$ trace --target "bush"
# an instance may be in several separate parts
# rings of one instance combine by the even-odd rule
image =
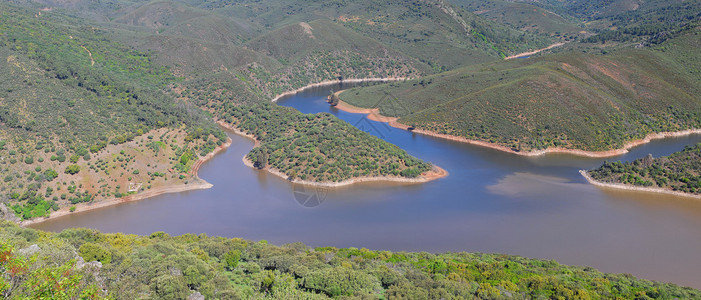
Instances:
[[[104,264],[110,263],[112,257],[111,253],[100,245],[98,244],[88,242],[79,247],[79,255],[87,262],[94,261],[98,261]]]
[[[48,169],[44,171],[44,174],[47,180],[47,181],[51,181],[57,177],[58,175],[58,174],[55,170],[51,169]]]
[[[240,259],[241,254],[239,250],[231,250],[223,255],[222,259],[225,263],[227,269],[232,270],[236,268]]]
[[[65,172],[66,173],[72,175],[77,174],[80,170],[80,166],[74,164],[66,167]]]

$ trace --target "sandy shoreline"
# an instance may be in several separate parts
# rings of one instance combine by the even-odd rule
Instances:
[[[656,139],[661,139],[671,137],[677,137],[695,134],[701,134],[701,129],[692,129],[674,132],[664,132],[648,134],[645,138],[632,141],[625,144],[622,148],[604,151],[587,151],[583,150],[552,147],[545,149],[525,152],[515,151],[508,147],[478,140],[473,140],[458,136],[436,133],[431,131],[420,129],[413,129],[412,132],[435,137],[476,145],[510,153],[523,156],[539,156],[551,153],[569,154],[586,157],[597,158],[603,158],[617,156],[628,153],[631,148],[644,144]],[[388,123],[390,126],[401,129],[408,130],[410,126],[399,123],[397,117],[388,117],[380,115],[378,108],[372,109],[357,107],[340,100],[336,108],[351,113],[360,113],[367,114],[368,119],[376,121]],[[343,91],[339,91],[338,94]]]
[[[616,183],[607,183],[598,181],[594,179],[590,176],[586,170],[579,170],[580,173],[590,184],[601,187],[608,188],[623,190],[636,191],[657,193],[692,198],[697,199],[701,199],[701,195],[693,194],[682,192],[659,188],[647,187],[641,187]]]
[[[347,186],[355,183],[366,182],[393,182],[416,183],[423,183],[447,176],[449,172],[439,167],[434,165],[431,170],[420,175],[420,177],[414,178],[408,178],[396,176],[386,176],[364,177],[356,178],[338,182],[321,182],[298,180],[289,180],[287,175],[276,169],[270,168],[268,167],[263,170],[296,184],[301,184],[313,186],[334,187]],[[238,135],[251,139],[255,142],[254,147],[256,147],[261,143],[254,136],[245,133],[222,121],[216,122],[221,126],[233,132]],[[254,166],[252,161],[248,160],[245,155],[241,158],[244,165],[257,170]]]
[[[418,178],[410,178],[395,176],[385,176],[363,177],[355,178],[337,182],[320,182],[300,180],[299,179],[289,180],[288,176],[277,169],[267,168],[263,169],[263,170],[288,181],[295,184],[300,184],[312,186],[327,187],[340,187],[362,182],[389,182],[412,183],[423,183],[447,176],[449,172],[439,167],[434,165],[431,171],[423,173]],[[245,165],[251,168],[256,169],[251,161],[244,156],[242,160]]]
[[[387,77],[385,78],[369,78],[351,79],[335,80],[331,80],[323,81],[318,83],[310,84],[292,91],[285,92],[276,96],[272,100],[272,102],[277,102],[281,98],[287,96],[296,94],[310,88],[342,83],[351,83],[374,82],[382,82],[399,81],[408,80],[412,78],[406,77]]]
[[[77,209],[73,212],[69,212],[69,207],[64,207],[51,213],[49,217],[44,217],[21,221],[19,226],[28,226],[68,215],[116,205],[122,203],[137,201],[164,194],[211,188],[213,185],[203,180],[198,177],[198,172],[203,163],[211,159],[217,154],[231,145],[232,141],[230,138],[225,143],[219,146],[212,152],[201,158],[194,163],[190,172],[196,179],[197,183],[182,184],[170,186],[157,187],[143,192],[119,198],[114,198],[92,203],[80,203],[75,205]]]

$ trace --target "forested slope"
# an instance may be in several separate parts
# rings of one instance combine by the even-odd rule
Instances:
[[[225,143],[228,138],[212,119],[231,117],[230,105],[244,111],[255,107],[256,115],[248,116],[233,125],[249,124],[242,130],[291,132],[297,128],[295,135],[285,138],[303,141],[314,140],[314,130],[324,130],[334,137],[332,152],[317,158],[318,150],[302,156],[297,148],[270,153],[271,164],[294,179],[333,182],[360,177],[388,176],[413,177],[430,169],[430,165],[412,157],[396,147],[366,134],[329,115],[312,116],[311,120],[323,120],[323,126],[312,122],[301,127],[308,116],[275,106],[258,104],[274,92],[328,77],[335,78],[337,73],[305,77],[307,81],[285,83],[255,70],[282,67],[286,58],[243,44],[248,30],[256,31],[256,25],[219,18],[210,22],[234,22],[223,33],[198,36],[194,30],[188,34],[173,28],[187,28],[209,12],[179,4],[156,2],[116,18],[117,22],[107,26],[45,9],[23,8],[2,3],[0,23],[0,88],[0,177],[2,181],[2,203],[12,209],[19,218],[26,219],[49,216],[52,211],[126,196],[153,189],[164,191],[173,186],[205,187],[205,183],[197,178],[193,167],[197,161]],[[412,60],[330,21],[312,22],[320,41],[317,45],[356,41],[354,54],[342,53],[349,67],[340,73],[378,72],[378,76],[394,76],[393,71],[406,72],[411,66],[393,63]],[[304,48],[300,57],[286,57],[297,62],[323,58],[335,64],[318,70],[331,70],[343,65],[324,55],[337,51],[328,44],[322,55],[313,48]],[[351,167],[336,153],[353,153]],[[235,40],[220,40],[234,30],[243,34]],[[266,118],[272,113],[281,118],[274,128]],[[212,58],[210,51],[218,51],[222,59]],[[383,56],[376,61],[368,58],[373,55]],[[321,148],[317,142],[304,145]],[[208,68],[218,68],[218,72],[208,72]],[[257,148],[253,154],[269,148]],[[312,73],[317,68],[305,68]]]
[[[0,3],[0,87],[0,174],[2,178],[2,202],[11,205],[18,217],[26,219],[48,215],[54,210],[83,202],[98,201],[166,185],[184,184],[193,178],[185,174],[199,155],[205,155],[224,142],[227,138],[206,113],[188,103],[179,101],[168,95],[169,85],[177,80],[166,68],[153,64],[151,55],[110,40],[103,31],[74,19],[48,13],[39,14],[33,11]],[[130,192],[130,183],[139,183]]]
[[[445,253],[441,254],[379,251],[351,248],[338,249],[333,247],[311,248],[300,243],[275,246],[266,242],[188,234],[172,237],[160,231],[147,236],[102,233],[87,229],[69,229],[57,234],[23,228],[0,222],[0,291],[8,299],[55,297],[61,292],[69,299],[79,295],[92,299],[107,297],[118,299],[150,298],[155,299],[184,299],[194,294],[210,299],[248,299],[252,298],[291,299],[368,298],[445,299],[559,298],[568,299],[699,299],[700,291],[669,284],[637,279],[631,275],[602,273],[590,267],[565,266],[554,262],[497,254]]]
[[[556,147],[594,151],[604,151],[619,148],[628,142],[656,132],[675,131],[701,127],[701,99],[698,95],[701,65],[694,53],[698,43],[699,29],[690,29],[658,46],[641,49],[622,48],[603,54],[570,51],[534,58],[473,66],[409,81],[356,89],[340,94],[341,100],[363,107],[372,107],[379,103],[380,112],[384,115],[400,117],[399,122],[421,129],[494,143],[512,148],[517,151],[528,151]],[[379,101],[389,97],[394,101]]]
[[[687,146],[683,150],[664,157],[655,158],[650,155],[644,158],[637,159],[631,162],[606,162],[598,168],[587,172],[594,180],[606,183],[619,183],[634,186],[659,188],[671,191],[677,191],[696,195],[701,194],[701,144],[691,146]]]
[[[356,178],[387,176],[413,178],[431,170],[431,165],[409,155],[403,150],[336,118],[329,114],[305,115],[292,108],[282,107],[272,104],[264,104],[251,107],[245,106],[230,106],[225,118],[230,124],[261,141],[260,145],[252,150],[246,157],[260,169],[269,167],[284,173],[291,179],[298,179],[319,182],[338,182]]]
[[[468,11],[472,12],[480,16],[500,24],[508,24],[524,31],[546,34],[565,40],[570,40],[587,35],[585,26],[576,19],[566,14],[561,15],[546,8],[537,6],[539,2],[525,1],[491,0],[450,0],[452,2]]]

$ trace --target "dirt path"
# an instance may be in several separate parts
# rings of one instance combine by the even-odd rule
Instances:
[[[84,50],[88,52],[91,62],[91,66],[92,66],[96,63],[95,62],[93,58],[92,54],[85,46],[81,46]]]
[[[533,55],[540,52],[547,50],[564,45],[566,43],[562,42],[558,42],[551,45],[545,48],[540,49],[521,53],[507,57],[503,58],[506,60],[527,56]]]

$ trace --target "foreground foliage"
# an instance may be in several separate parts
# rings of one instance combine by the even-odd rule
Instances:
[[[553,261],[544,261],[504,255],[465,253],[446,253],[442,254],[375,251],[365,249],[324,247],[313,249],[299,243],[276,246],[267,243],[191,234],[172,237],[160,231],[147,236],[102,233],[87,229],[70,229],[56,234],[18,227],[7,222],[0,225],[0,246],[2,250],[0,290],[9,298],[36,298],[42,295],[51,295],[57,299],[84,298],[113,297],[117,299],[184,299],[194,293],[199,293],[209,299],[243,299],[256,298],[301,299],[348,298],[465,299],[547,298],[558,299],[598,299],[603,298],[646,299],[701,298],[701,292],[669,284],[637,279],[629,275],[602,273],[592,268],[565,266]],[[18,263],[26,268],[20,271],[15,267]],[[77,265],[76,261],[95,261]]]
[[[604,182],[613,183],[619,183],[644,187],[654,187],[694,194],[701,194],[701,144],[685,147],[682,151],[676,152],[666,157],[654,158],[650,155],[644,158],[638,159],[631,162],[606,162],[598,168],[587,172],[593,179]]]

